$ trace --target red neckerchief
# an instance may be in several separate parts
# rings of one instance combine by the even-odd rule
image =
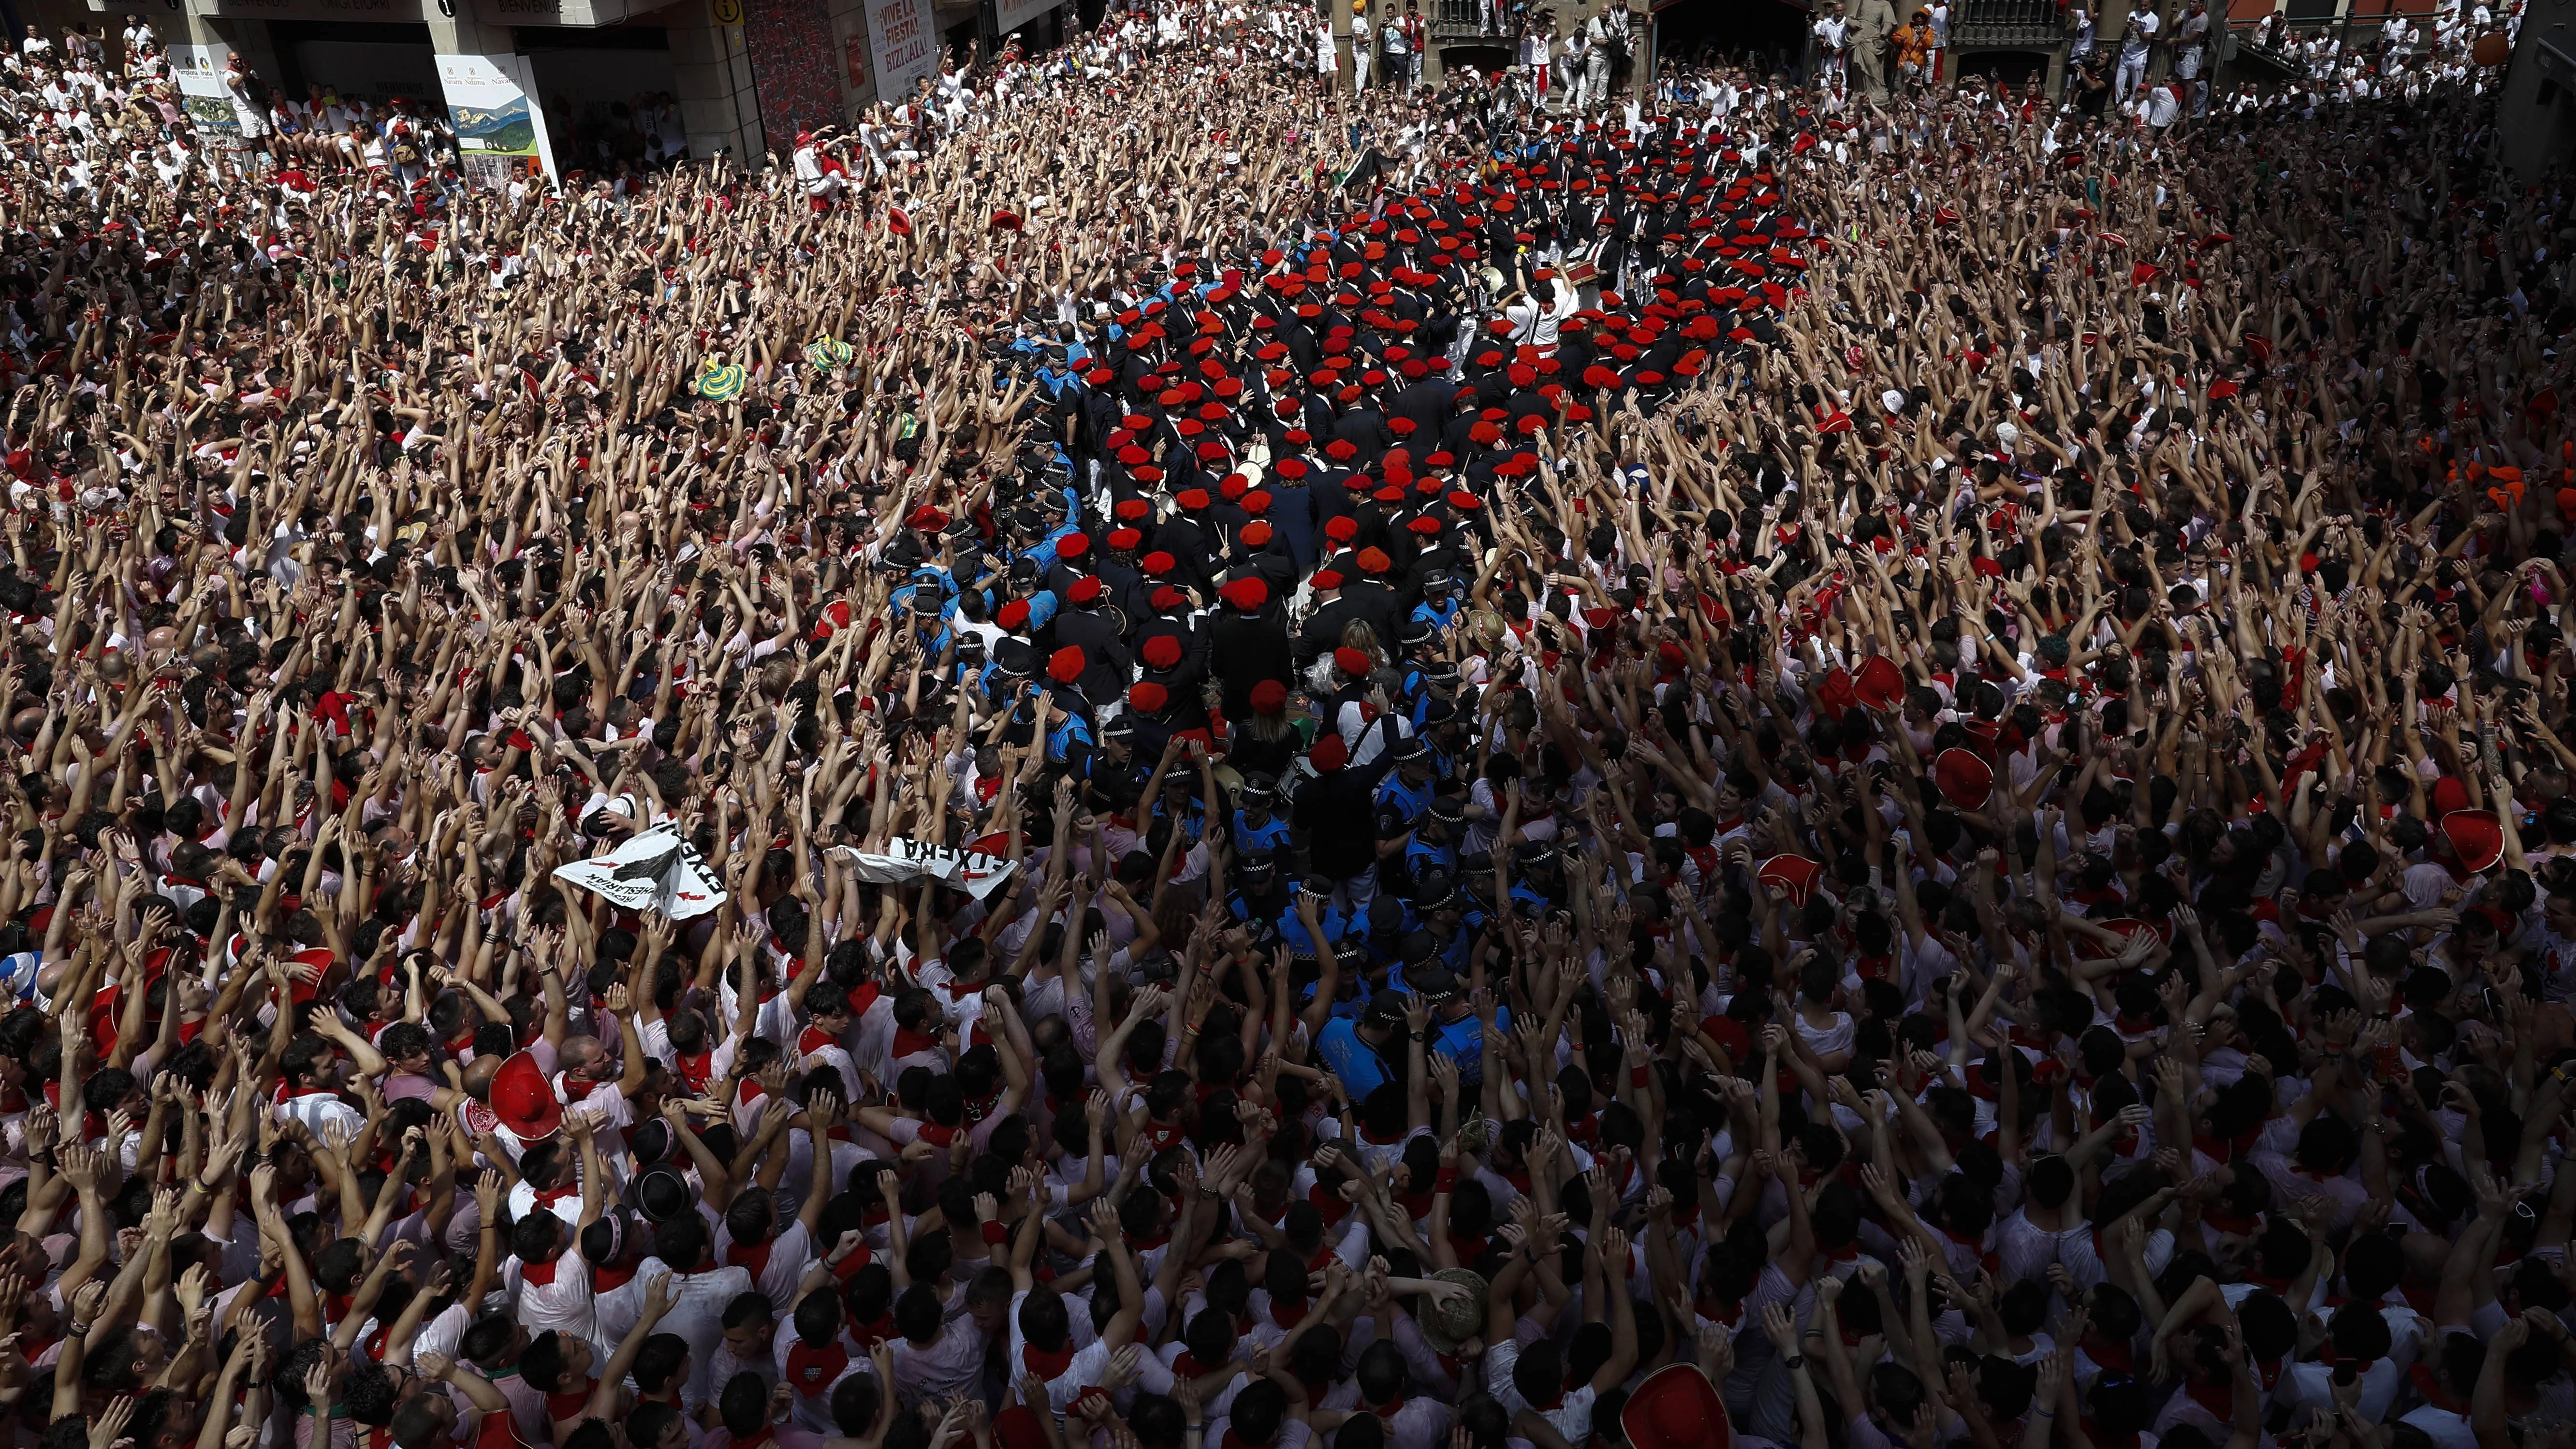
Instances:
[[[618,1268],[596,1266],[592,1269],[595,1293],[604,1293],[622,1287],[635,1277],[638,1269],[634,1267]]]
[[[1290,1306],[1277,1299],[1272,1299],[1269,1312],[1274,1322],[1281,1328],[1293,1330],[1306,1317],[1309,1310],[1308,1304],[1302,1301]]]
[[[801,1057],[839,1044],[839,1039],[834,1035],[810,1024],[799,1035],[798,1050]]]
[[[775,1239],[755,1244],[734,1243],[727,1248],[726,1257],[728,1264],[747,1268],[756,1282],[765,1274]]]
[[[906,1029],[897,1029],[892,1047],[892,1055],[898,1059],[934,1049],[938,1045],[934,1036]]]
[[[1075,1350],[1069,1346],[1061,1350],[1051,1352],[1040,1349],[1033,1344],[1023,1344],[1023,1364],[1043,1381],[1051,1382],[1060,1377],[1068,1370],[1075,1355]]]
[[[595,1090],[605,1084],[594,1080],[575,1078],[566,1073],[559,1079],[568,1104],[583,1101]]]
[[[2098,1365],[2125,1375],[2133,1373],[2133,1345],[2122,1343],[2109,1345],[2099,1350],[2087,1345],[2081,1350]]]
[[[541,1262],[522,1262],[522,1277],[524,1282],[550,1286],[555,1282],[558,1271],[558,1263],[555,1259]]]
[[[595,1387],[595,1379],[585,1376],[579,1388],[546,1393],[547,1414],[550,1421],[579,1418]]]
[[[785,1367],[786,1375],[804,1397],[814,1397],[836,1382],[850,1362],[850,1355],[835,1338],[820,1349],[814,1348],[800,1338],[788,1353]]]

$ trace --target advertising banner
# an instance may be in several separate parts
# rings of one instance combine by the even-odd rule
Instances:
[[[551,178],[558,174],[546,133],[543,115],[531,97],[535,87],[524,56],[455,54],[437,56],[439,78],[457,141],[460,162],[469,180],[480,187],[500,188],[514,177]]]
[[[656,908],[673,920],[684,920],[721,908],[726,893],[724,883],[707,869],[698,851],[673,825],[664,824],[637,834],[606,857],[565,864],[552,872],[555,879],[603,896],[624,911]]]
[[[200,132],[212,135],[237,135],[240,126],[222,77],[231,52],[226,45],[175,44],[168,48],[174,78],[181,94],[182,106],[192,123]]]
[[[885,853],[862,852],[852,847],[833,847],[831,854],[856,873],[860,880],[876,883],[901,883],[927,877],[968,893],[980,901],[1009,877],[1017,865],[1010,860],[956,847],[936,846],[896,836],[888,841]]]

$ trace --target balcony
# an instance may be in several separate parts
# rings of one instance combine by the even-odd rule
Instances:
[[[1490,5],[1478,0],[1434,0],[1427,9],[1427,30],[1430,43],[1436,45],[1481,44],[1505,47],[1515,44],[1515,38],[1503,28],[1509,24],[1507,0],[1494,0]],[[1486,29],[1485,18],[1490,13],[1495,29]]]
[[[1953,0],[1948,39],[1952,48],[1975,47],[2047,49],[2068,41],[2061,9],[2055,0]]]

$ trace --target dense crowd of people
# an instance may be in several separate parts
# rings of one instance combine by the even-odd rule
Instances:
[[[0,939],[0,1415],[35,1449],[949,1449],[1587,1448],[2544,1449],[2576,1433],[2569,1078],[2576,1069],[2576,823],[2567,197],[2495,164],[2492,72],[2356,51],[2373,84],[2288,90],[2181,122],[1911,75],[1880,45],[1812,88],[1733,68],[1630,90],[1521,72],[1333,93],[1334,48],[1302,6],[1180,1],[1034,55],[1006,51],[750,168],[631,146],[568,188],[469,189],[438,117],[283,104],[231,76],[240,145],[199,133],[148,37],[33,36],[0,63],[5,405]]]

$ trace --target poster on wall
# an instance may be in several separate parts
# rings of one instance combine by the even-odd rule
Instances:
[[[178,44],[168,47],[171,66],[181,95],[182,106],[194,127],[205,134],[237,134],[239,123],[222,77],[231,53],[227,45]]]
[[[934,24],[931,0],[865,0],[867,41],[873,52],[877,100],[894,105],[909,97],[914,81],[936,74],[940,58],[939,35]]]
[[[514,178],[552,178],[558,175],[546,132],[543,114],[530,100],[534,85],[525,57],[514,55],[441,54],[437,58],[439,78],[456,137],[462,168],[473,185],[498,189]]]

